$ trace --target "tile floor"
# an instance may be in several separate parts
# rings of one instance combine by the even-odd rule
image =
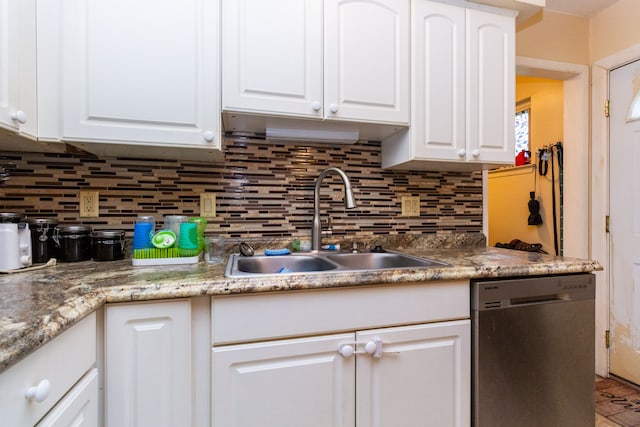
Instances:
[[[600,377],[596,377],[595,398],[596,420],[596,427],[629,427],[640,426],[640,391],[630,387],[614,379],[608,379]]]

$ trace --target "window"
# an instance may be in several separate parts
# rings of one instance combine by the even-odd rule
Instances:
[[[530,120],[530,98],[520,101],[516,104],[515,127],[515,135],[516,139],[515,144],[515,152],[516,157],[522,150],[529,151],[530,143],[529,145],[530,137],[530,128],[529,124]]]

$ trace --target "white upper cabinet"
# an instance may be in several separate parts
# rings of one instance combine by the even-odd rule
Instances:
[[[433,2],[414,1],[413,20],[413,33],[414,50],[413,55],[414,87],[412,130],[414,134],[414,141],[415,156],[420,158],[453,159],[457,158],[459,150],[465,150],[465,78],[466,74],[465,49],[465,9],[457,7]]]
[[[454,5],[425,0],[414,0],[412,4],[411,127],[382,142],[382,167],[395,169],[468,170],[487,168],[514,163],[515,127],[515,21],[512,13],[491,8],[467,9]]]
[[[324,59],[325,69],[324,80],[325,84],[324,113],[326,117],[348,120],[382,122],[409,123],[409,2],[394,0],[325,0],[324,13]]]
[[[40,112],[47,116],[42,125],[42,138],[58,138],[98,154],[125,155],[161,155],[208,160],[220,156],[219,81],[219,13],[217,1],[197,0],[116,0],[105,2],[82,0],[40,1],[38,5],[38,66],[39,86],[43,88],[39,102]]]
[[[314,117],[321,115],[323,98],[322,73],[322,0],[222,0],[222,47],[223,109],[254,112],[266,112]]]
[[[515,153],[515,30],[513,18],[477,10],[467,10],[467,39],[468,55],[467,94],[468,104],[467,129],[468,147],[467,160],[474,162],[485,163],[514,164]]]
[[[323,119],[357,122],[407,125],[409,118],[409,1],[385,0],[274,0],[267,2],[260,0],[222,0],[222,109],[226,112],[225,127],[227,131],[242,129],[242,122],[238,126],[237,114],[294,117],[319,120]],[[259,120],[254,120],[258,127],[265,124]]]
[[[33,138],[37,136],[36,79],[36,5],[35,0],[0,0],[0,127]]]

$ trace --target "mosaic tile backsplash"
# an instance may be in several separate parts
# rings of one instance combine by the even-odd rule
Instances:
[[[229,238],[306,238],[310,236],[315,180],[323,169],[333,166],[343,169],[350,178],[357,204],[357,209],[346,210],[342,201],[343,189],[340,179],[333,173],[324,179],[320,194],[321,218],[325,226],[330,216],[333,236],[369,237],[379,235],[462,233],[482,232],[482,179],[480,173],[454,172],[425,172],[383,171],[380,166],[380,142],[362,142],[347,146],[303,146],[227,140],[225,144],[225,162],[216,164],[195,162],[93,157],[89,155],[30,153],[3,153],[3,164],[12,163],[9,180],[0,186],[0,211],[24,213],[31,217],[56,219],[60,224],[87,224],[96,229],[124,229],[130,237],[137,215],[154,215],[160,224],[164,215],[177,214],[199,216],[200,193],[211,192],[216,194],[217,217],[209,219],[207,232],[222,234]],[[85,189],[99,191],[99,218],[80,218],[79,213],[79,191]],[[401,196],[420,196],[421,215],[417,217],[401,217]]]

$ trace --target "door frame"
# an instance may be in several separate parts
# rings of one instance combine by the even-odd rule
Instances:
[[[566,155],[564,159],[564,169],[569,172],[564,174],[564,187],[572,190],[564,192],[564,219],[571,218],[564,221],[564,255],[569,257],[602,259],[593,254],[590,236],[593,229],[591,218],[591,188],[593,181],[585,178],[590,176],[591,162],[589,141],[590,121],[590,93],[589,66],[527,57],[516,56],[516,74],[564,81],[564,97],[563,142]],[[597,295],[596,306],[606,307],[606,315],[601,314],[601,309],[596,309],[596,337],[603,336],[608,324],[608,291],[605,300]],[[488,175],[486,170],[483,175],[484,233],[488,236],[488,199],[487,195]],[[603,346],[596,346],[596,371],[600,371],[600,366],[608,367],[608,353]],[[603,279],[597,278],[601,283]]]
[[[609,128],[609,121],[603,112],[609,96],[609,72],[613,69],[640,59],[640,43],[597,61],[591,66],[592,80],[592,123],[591,196],[591,257],[598,260],[604,266],[604,271],[596,273],[598,285],[596,292],[596,332],[600,331],[600,324],[606,325],[604,331],[609,330],[610,302],[610,290],[612,279],[610,253],[610,235],[605,231],[607,217],[610,213],[610,200],[609,187],[610,183]],[[609,354],[606,348],[606,364],[597,364],[597,374],[604,376],[609,376]],[[599,347],[596,347],[596,361],[598,362]]]

